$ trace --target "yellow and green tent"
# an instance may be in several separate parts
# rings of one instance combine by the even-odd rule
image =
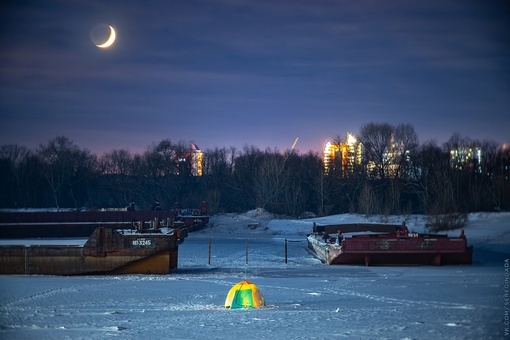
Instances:
[[[226,299],[225,304],[225,308],[258,308],[265,305],[265,301],[263,296],[261,292],[258,287],[254,284],[246,280],[243,280],[232,287],[229,292]]]

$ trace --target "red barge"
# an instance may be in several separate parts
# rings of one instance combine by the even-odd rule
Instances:
[[[323,262],[329,265],[341,264],[364,265],[440,265],[471,264],[473,247],[467,245],[467,241],[463,231],[456,237],[448,237],[447,235],[410,233],[404,225],[376,224],[339,224],[341,225],[314,226],[313,233],[308,236],[308,249]],[[337,234],[331,238],[329,234]]]

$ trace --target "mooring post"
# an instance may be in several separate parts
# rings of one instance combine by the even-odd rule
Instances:
[[[211,238],[209,238],[208,241],[208,264],[210,267],[211,263]]]
[[[26,245],[24,249],[25,260],[25,264],[24,262],[25,269],[24,273],[25,275],[29,274],[29,252],[28,254],[29,249]]]
[[[285,262],[286,265],[288,262],[288,241],[289,240],[285,239],[284,246]]]

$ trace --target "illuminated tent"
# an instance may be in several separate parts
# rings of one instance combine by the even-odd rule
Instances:
[[[225,308],[257,308],[265,305],[264,297],[258,287],[254,284],[246,280],[243,280],[232,287],[229,292],[226,299],[225,304]]]

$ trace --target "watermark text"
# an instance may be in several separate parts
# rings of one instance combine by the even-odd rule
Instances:
[[[510,259],[506,258],[504,262],[504,273],[503,296],[503,310],[504,316],[503,314],[504,333],[505,337],[508,337],[510,333],[510,276]]]

